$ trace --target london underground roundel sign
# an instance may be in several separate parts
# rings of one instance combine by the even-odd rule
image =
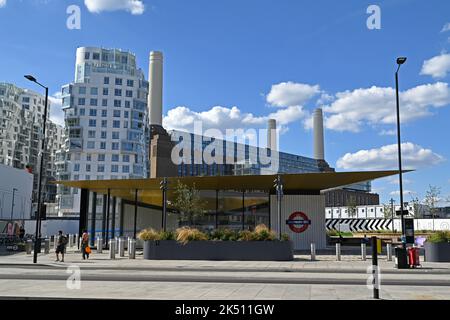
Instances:
[[[309,226],[311,223],[311,221],[305,213],[298,211],[297,212],[293,212],[286,221],[286,224],[289,226],[290,230],[296,233],[301,233],[305,231]]]

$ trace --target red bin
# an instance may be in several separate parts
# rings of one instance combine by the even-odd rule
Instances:
[[[411,247],[413,248],[408,248],[408,258],[410,267],[413,268],[419,266],[420,266],[419,249],[420,248]]]

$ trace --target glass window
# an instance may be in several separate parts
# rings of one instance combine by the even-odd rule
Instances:
[[[113,132],[112,133],[112,139],[119,139],[119,132],[115,132],[117,131]]]
[[[100,142],[100,149],[106,149],[106,142]]]
[[[105,170],[105,166],[103,165],[98,165],[97,168],[97,172],[104,172]]]
[[[92,116],[97,116],[97,110],[95,109],[89,109],[89,115]]]
[[[133,80],[129,80],[128,78],[127,82],[127,86],[132,87],[134,86],[134,81]]]
[[[100,54],[95,52],[93,54],[93,59],[95,60],[99,60],[100,58]]]
[[[124,116],[125,118],[129,118],[129,112],[128,111],[124,111]]]
[[[82,107],[79,111],[80,116],[84,116],[85,114],[85,109],[83,108]]]
[[[85,52],[85,59],[88,60],[90,59],[90,52]]]
[[[86,160],[89,161],[91,161],[91,157],[92,159],[91,154],[87,154],[86,156]]]
[[[126,100],[125,103],[125,108],[130,108],[131,105],[130,101]]]
[[[105,131],[101,131],[101,139],[106,139],[107,137],[107,132]]]
[[[128,165],[124,165],[123,167],[122,165],[122,172],[125,173],[129,173],[129,166]]]
[[[101,127],[107,127],[107,120],[102,120],[101,123]]]
[[[116,96],[122,96],[122,90],[120,89],[115,89],[114,93],[115,95]]]
[[[79,171],[80,169],[80,165],[81,164],[77,163],[75,164],[74,165],[74,171]]]
[[[87,148],[90,149],[94,149],[95,147],[95,142],[93,141],[88,141],[87,144]]]
[[[96,99],[92,99],[94,98],[90,99],[90,106],[97,106],[98,102],[98,100]]]
[[[78,98],[78,105],[85,105],[85,98]]]
[[[98,88],[96,87],[91,87],[90,90],[90,94],[93,95],[97,95],[98,93]]]
[[[118,85],[122,85],[122,78],[115,78],[115,84]]]
[[[124,128],[128,128],[128,121],[124,121]]]
[[[89,119],[89,127],[96,127],[96,120],[94,119]]]
[[[114,110],[113,113],[113,117],[120,117],[121,115],[121,114],[120,110]]]
[[[82,86],[84,87],[79,87],[79,94],[86,94],[86,87]]]
[[[91,170],[91,165],[90,164],[86,164],[86,172],[90,172]]]
[[[95,130],[89,130],[88,133],[88,138],[95,138],[96,132]]]
[[[133,92],[130,90],[126,90],[126,97],[131,97],[129,98],[133,97]]]
[[[98,161],[105,161],[105,154],[98,154]]]
[[[121,100],[114,100],[114,107],[121,107]]]
[[[125,162],[129,162],[130,158],[129,155],[123,155],[122,157],[122,161]]]
[[[104,77],[104,84],[109,84],[109,77]]]
[[[101,116],[103,117],[107,117],[107,110],[105,109],[103,110],[101,110]]]
[[[118,162],[119,160],[119,155],[117,154],[112,154],[112,159],[110,159],[114,162]]]
[[[120,128],[120,121],[118,120],[114,120],[113,123],[113,128]]]
[[[114,142],[111,144],[112,150],[118,150],[119,148],[119,143],[118,142]]]
[[[102,106],[107,106],[108,102],[108,100],[106,99],[102,99]]]
[[[118,172],[118,165],[111,165],[111,172]]]
[[[103,88],[103,95],[108,95],[109,93],[108,88]]]

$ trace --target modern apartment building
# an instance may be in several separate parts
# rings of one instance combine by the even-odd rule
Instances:
[[[23,89],[9,83],[0,83],[0,163],[20,169],[24,169],[28,167],[34,176],[33,183],[33,191],[32,196],[33,202],[37,201],[38,178],[39,164],[39,154],[41,150],[41,143],[45,97],[37,93],[27,89]],[[56,176],[54,161],[55,154],[61,145],[63,128],[57,124],[53,123],[47,118],[46,145],[46,148],[43,153],[44,157],[44,165],[46,169],[43,179],[43,200],[47,202],[51,202],[55,199],[56,187],[50,183]],[[47,117],[50,113],[50,101],[49,103]]]
[[[92,180],[115,179],[144,178],[148,176],[148,147],[149,139],[147,101],[148,89],[148,84],[141,69],[137,67],[135,54],[117,49],[108,49],[93,47],[81,47],[76,50],[75,81],[62,87],[62,106],[65,117],[65,140],[62,148],[56,155],[57,179],[62,180]],[[58,190],[57,203],[59,215],[79,215],[79,195],[77,189],[61,187]]]

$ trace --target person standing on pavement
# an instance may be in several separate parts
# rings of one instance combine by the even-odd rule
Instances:
[[[85,258],[89,259],[89,252],[87,252],[87,248],[89,247],[89,236],[86,229],[85,231],[84,229],[82,236],[81,244],[81,248],[83,260],[87,259]]]
[[[56,262],[60,261],[59,258],[59,253],[60,255],[60,252],[62,257],[61,262],[65,262],[64,261],[65,248],[67,243],[67,238],[64,236],[62,231],[60,230],[58,233],[58,238],[54,241],[57,241],[57,245],[55,253],[56,253]]]

